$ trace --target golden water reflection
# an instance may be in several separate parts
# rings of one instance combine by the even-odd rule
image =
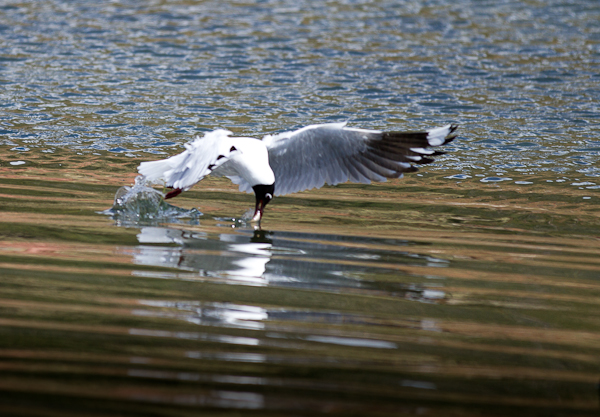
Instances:
[[[373,187],[345,186],[300,194],[274,201],[260,231],[245,228],[233,219],[252,205],[251,197],[237,193],[226,183],[214,180],[184,196],[176,203],[205,213],[198,224],[177,223],[121,226],[98,212],[110,207],[116,189],[131,179],[129,160],[99,156],[86,164],[107,164],[106,169],[83,177],[78,164],[63,167],[0,167],[0,277],[0,410],[7,415],[80,415],[93,407],[97,415],[187,415],[201,410],[225,415],[236,410],[261,415],[538,415],[595,415],[598,411],[598,382],[600,378],[600,320],[596,306],[600,302],[598,216],[594,200],[579,204],[585,190],[537,183],[526,194],[516,183],[489,186],[476,182],[447,180],[445,175],[424,175]]]

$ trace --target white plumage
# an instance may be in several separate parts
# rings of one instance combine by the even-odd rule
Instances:
[[[387,132],[346,127],[346,123],[332,123],[308,126],[295,131],[266,136],[261,140],[245,137],[231,137],[232,133],[221,129],[210,132],[185,145],[186,151],[164,160],[141,163],[137,170],[150,181],[161,181],[175,190],[167,195],[168,198],[188,189],[207,175],[228,177],[243,191],[249,192],[254,190],[257,198],[257,216],[260,221],[262,210],[274,195],[283,195],[313,188],[319,188],[326,184],[334,185],[348,181],[366,183],[401,177],[404,172],[412,172],[418,170],[413,164],[426,164],[434,161],[431,157],[445,153],[430,148],[446,144],[456,137],[457,125],[448,125],[422,132]]]
[[[252,186],[259,184],[270,184],[274,183],[274,177],[269,167],[267,149],[260,140],[252,138],[230,137],[232,132],[225,130],[219,129],[197,138],[192,142],[184,145],[186,150],[182,153],[164,160],[141,163],[137,171],[151,181],[164,181],[167,186],[176,189],[187,190],[207,175],[226,176],[241,176]]]

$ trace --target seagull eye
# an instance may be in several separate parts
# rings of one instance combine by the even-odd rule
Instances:
[[[272,200],[273,197],[272,194],[268,193],[266,193],[265,198],[269,200]]]

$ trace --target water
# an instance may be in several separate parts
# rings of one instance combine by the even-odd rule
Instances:
[[[600,94],[600,5],[595,1],[446,1],[212,2],[165,1],[59,2],[0,2],[0,409],[3,415],[178,415],[205,413],[220,415],[570,415],[598,415],[600,362],[598,203],[598,98]],[[267,208],[260,231],[239,220],[254,201],[223,179],[210,179],[166,204],[156,192],[135,183],[138,162],[174,154],[193,136],[218,127],[257,137],[314,123],[347,120],[354,126],[378,129],[418,129],[459,122],[460,135],[437,162],[401,180],[371,186],[347,185],[276,198]]]
[[[28,149],[63,147],[92,150],[103,149],[131,155],[166,152],[200,132],[223,126],[239,134],[262,135],[317,122],[349,120],[363,127],[382,129],[415,129],[454,121],[462,124],[462,140],[453,145],[456,152],[443,162],[445,166],[486,176],[520,176],[546,170],[574,175],[597,177],[598,142],[594,127],[598,124],[600,37],[597,27],[600,6],[591,1],[516,2],[512,1],[352,2],[237,2],[228,7],[221,2],[64,2],[42,1],[5,4],[1,12],[0,69],[3,143],[13,146],[16,155]]]
[[[114,201],[112,207],[102,212],[102,214],[108,215],[117,222],[118,225],[129,226],[136,226],[152,224],[157,224],[161,222],[177,222],[181,219],[188,219],[197,220],[202,214],[196,208],[188,210],[166,203],[165,198],[165,193],[161,192],[147,184],[145,178],[141,175],[136,177],[133,185],[120,187],[116,192]],[[189,223],[197,223],[197,221]]]

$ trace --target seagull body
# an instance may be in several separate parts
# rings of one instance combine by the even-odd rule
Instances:
[[[252,221],[260,221],[264,208],[273,197],[321,187],[326,184],[333,185],[349,181],[358,183],[383,182],[388,178],[401,178],[404,172],[413,172],[419,169],[412,164],[427,164],[433,162],[433,157],[445,153],[430,148],[443,145],[453,140],[456,136],[457,125],[450,125],[421,132],[387,132],[346,127],[346,123],[331,123],[308,126],[295,131],[265,136],[262,140],[248,137],[232,137],[232,132],[220,129],[208,133],[185,145],[186,151],[167,159],[140,163],[138,170],[148,181],[161,181],[172,190],[164,198],[171,198],[188,189],[208,175],[226,177],[239,186],[240,191],[247,192],[255,191],[256,207]]]

